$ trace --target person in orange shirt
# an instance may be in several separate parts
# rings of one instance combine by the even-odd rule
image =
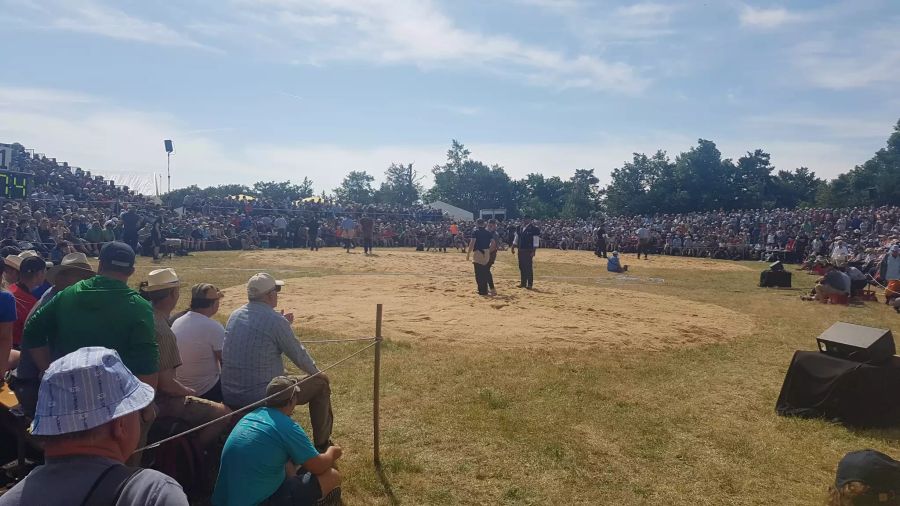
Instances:
[[[456,222],[451,222],[451,224],[449,230],[451,235],[455,243],[456,236],[458,235],[459,231],[459,230],[458,226]]]

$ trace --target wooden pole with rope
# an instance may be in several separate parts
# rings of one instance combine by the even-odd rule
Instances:
[[[374,463],[376,467],[380,466],[380,379],[381,357],[381,347],[383,339],[382,334],[382,318],[383,304],[377,304],[376,315],[375,344],[373,396],[373,451]]]

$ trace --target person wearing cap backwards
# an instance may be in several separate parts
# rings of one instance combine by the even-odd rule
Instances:
[[[198,397],[217,402],[223,402],[220,377],[221,372],[222,352],[225,336],[225,329],[220,323],[212,318],[218,311],[223,294],[213,284],[202,283],[192,286],[189,310],[172,322],[172,331],[176,337],[182,364],[176,371],[176,378],[185,386],[198,392]]]
[[[251,277],[247,285],[248,303],[234,311],[230,316],[226,325],[226,335],[223,348],[221,381],[224,401],[233,410],[256,402],[265,397],[266,386],[273,378],[284,374],[283,353],[299,368],[311,376],[320,372],[314,361],[292,331],[293,314],[274,311],[278,304],[278,294],[285,283],[266,273],[260,273]],[[319,374],[303,382],[299,387],[298,404],[309,404],[310,418],[316,447],[323,451],[329,446],[333,423],[329,379],[323,374]]]
[[[170,268],[152,270],[148,275],[148,281],[142,282],[140,286],[141,296],[150,301],[153,306],[155,331],[159,349],[158,383],[155,400],[159,418],[170,417],[182,420],[191,427],[195,427],[227,415],[231,411],[223,404],[196,397],[196,391],[183,385],[176,377],[176,369],[182,365],[180,353],[175,335],[169,326],[168,317],[177,304],[180,294],[180,282],[175,271]],[[227,420],[201,429],[194,436],[200,450],[206,449],[217,439],[227,425]]]
[[[265,406],[255,409],[240,420],[230,434],[223,449],[219,471],[212,499],[214,506],[240,506],[254,504],[296,506],[323,504],[340,504],[340,487],[341,477],[333,465],[343,455],[340,446],[329,446],[322,454],[315,448],[303,429],[291,417],[303,394],[296,378],[280,376],[272,379],[267,386]]]
[[[145,383],[156,386],[159,361],[159,352],[155,335],[152,305],[126,284],[134,271],[135,253],[128,245],[120,242],[111,242],[101,250],[98,275],[78,282],[60,292],[37,311],[26,323],[23,335],[23,348],[29,350],[40,370],[45,370],[54,359],[86,346],[103,346],[116,350],[127,367]]]
[[[140,434],[141,411],[151,404],[154,394],[153,387],[142,382],[127,369],[115,351],[100,347],[85,347],[62,357],[51,364],[41,381],[37,408],[30,430],[32,436],[44,444],[45,463],[35,468],[21,481],[0,497],[0,506],[59,506],[77,504],[96,504],[130,506],[185,506],[189,504],[181,487],[174,479],[154,470],[127,467],[123,464],[137,447]]]
[[[879,275],[881,280],[886,284],[885,294],[886,303],[890,304],[892,299],[900,296],[900,246],[894,244],[889,249],[889,253],[885,255],[879,268]]]
[[[847,453],[838,464],[835,479],[834,485],[829,488],[828,506],[895,506],[900,505],[900,462],[880,452],[872,450],[862,450]]]
[[[32,308],[27,318],[31,317],[34,313],[61,291],[79,281],[93,277],[94,272],[86,257],[83,253],[75,253],[65,256],[59,265],[51,267],[46,275],[52,287],[46,291]],[[15,373],[16,382],[12,383],[16,396],[28,417],[33,417],[37,398],[39,382],[39,371],[30,353],[20,354],[20,360]]]

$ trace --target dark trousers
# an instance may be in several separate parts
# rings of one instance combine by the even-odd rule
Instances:
[[[607,249],[606,242],[604,241],[598,241],[596,244],[596,248],[595,253],[598,257],[602,256],[603,258],[607,258]]]
[[[330,397],[330,382],[321,376],[317,376],[304,381],[298,385],[297,401],[299,405],[308,404],[313,435],[314,446],[323,453],[329,442],[333,426],[333,415]],[[289,376],[293,381],[300,381],[305,376]]]
[[[492,283],[492,277],[489,265],[482,265],[477,263],[473,263],[474,267],[476,282],[479,295],[488,295],[488,287],[489,279]]]
[[[533,254],[534,250],[528,249],[518,249],[518,261],[521,280],[520,285],[524,287],[532,287],[534,275],[533,272]]]
[[[643,252],[645,258],[647,258],[648,253],[650,249],[650,242],[642,240],[638,242],[637,251],[637,256],[639,259]]]
[[[363,240],[364,252],[367,253],[372,252],[373,246],[373,240],[372,238],[364,237]]]
[[[492,274],[491,269],[494,264],[496,260],[497,255],[497,251],[493,251],[490,255],[490,260],[487,265],[488,269],[487,273],[488,275],[488,286],[491,291],[496,291],[495,287]]]
[[[221,378],[215,385],[206,392],[198,396],[198,397],[215,402],[224,402],[221,390]]]

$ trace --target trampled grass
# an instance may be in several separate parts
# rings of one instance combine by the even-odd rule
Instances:
[[[517,504],[822,505],[838,459],[847,451],[871,447],[900,457],[899,430],[856,431],[826,422],[780,418],[773,408],[794,349],[814,350],[816,335],[838,320],[891,329],[898,316],[883,304],[845,307],[800,302],[801,291],[756,288],[762,263],[746,262],[747,270],[673,269],[628,258],[637,281],[616,283],[614,288],[669,296],[671,305],[699,302],[719,305],[750,316],[755,325],[747,336],[729,342],[658,352],[568,349],[557,346],[527,350],[505,350],[484,346],[429,344],[398,338],[385,329],[381,393],[382,473],[377,473],[372,461],[372,353],[366,353],[330,371],[336,420],[334,438],[346,451],[339,468],[345,477],[344,495],[347,505],[420,504]],[[164,262],[176,268],[186,283],[205,281],[224,287],[242,284],[261,265],[248,263],[240,253],[206,253]],[[583,253],[541,255],[536,259],[537,287],[543,276],[555,276],[563,282],[598,286],[597,307],[610,303],[594,276],[604,275],[601,263],[586,268]],[[366,343],[309,345],[320,366],[328,366]],[[500,291],[509,291],[517,280],[513,257],[503,254],[494,270]],[[269,272],[287,278],[336,274],[339,270],[277,267]],[[301,340],[335,337],[338,333],[297,326]],[[814,277],[795,272],[793,285],[807,291]],[[308,427],[306,411],[300,407],[294,417]],[[141,262],[138,277],[157,266]],[[556,313],[561,333],[565,317],[564,308]],[[448,262],[462,262],[459,254],[448,253]],[[322,257],[341,254],[338,250],[322,250]],[[491,321],[484,321],[485,337],[489,340]],[[328,293],[314,293],[308,296],[328,298]],[[579,254],[581,262],[567,262]]]

